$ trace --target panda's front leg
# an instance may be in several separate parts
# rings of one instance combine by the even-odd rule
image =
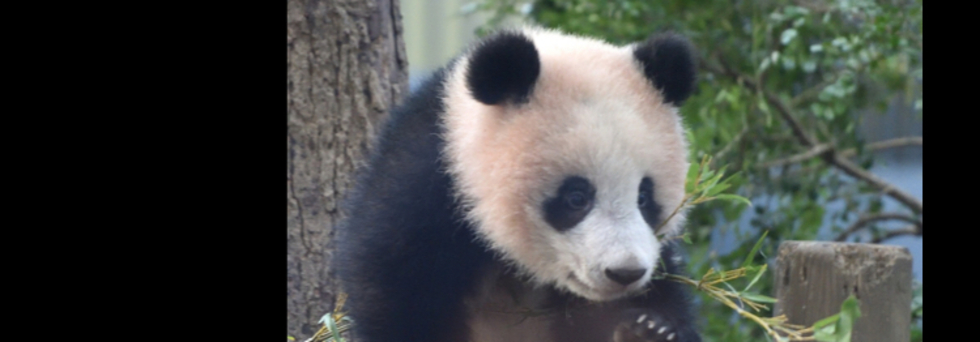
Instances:
[[[700,341],[696,336],[692,337],[683,329],[679,330],[672,320],[657,311],[649,309],[627,309],[622,313],[620,321],[615,327],[613,331],[612,338],[612,342],[679,342]]]
[[[688,323],[684,320],[673,319],[667,313],[649,308],[633,308],[615,310],[594,308],[589,310],[563,314],[556,327],[555,341],[572,342],[701,342],[700,336],[696,332],[692,324]]]
[[[682,284],[665,279],[652,279],[645,293],[625,300],[624,307],[617,313],[618,321],[613,329],[611,341],[622,342],[700,342],[701,338],[697,332],[693,309],[689,295]]]

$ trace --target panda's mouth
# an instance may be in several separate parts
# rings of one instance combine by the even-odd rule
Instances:
[[[598,288],[591,286],[573,272],[569,272],[567,279],[568,283],[567,288],[577,295],[584,298],[595,301],[607,301],[617,299],[628,294],[631,291],[625,290],[610,290]]]

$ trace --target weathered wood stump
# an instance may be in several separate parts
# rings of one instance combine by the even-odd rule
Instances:
[[[774,273],[777,303],[774,308],[774,315],[785,314],[791,323],[809,326],[821,319],[839,312],[841,304],[851,293],[860,300],[861,317],[856,321],[852,336],[853,342],[886,342],[909,341],[910,336],[912,285],[912,257],[905,247],[870,244],[804,241],[787,241],[780,244]]]

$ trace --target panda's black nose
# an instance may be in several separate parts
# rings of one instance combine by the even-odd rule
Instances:
[[[608,278],[622,285],[626,286],[640,279],[646,273],[646,269],[608,269],[608,268],[604,271]]]

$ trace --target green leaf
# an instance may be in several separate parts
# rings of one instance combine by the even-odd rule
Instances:
[[[706,186],[711,180],[711,178],[715,176],[715,172],[706,167],[698,171],[700,174],[698,183],[695,192],[699,192],[704,190]]]
[[[806,8],[798,6],[786,6],[784,10],[787,16],[793,17],[802,16],[809,14],[809,10]]]
[[[750,251],[743,262],[741,267],[746,267],[752,264],[751,262],[765,240],[768,233],[767,229],[762,235]]]
[[[688,234],[685,234],[681,236],[681,237],[684,242],[688,244],[693,244],[693,243]]]
[[[765,115],[765,120],[766,118],[765,125],[766,127],[770,127],[772,122],[771,117],[772,119],[771,111],[766,100],[760,92],[757,99],[758,107]]]
[[[808,60],[810,61],[804,61],[802,65],[803,70],[808,73],[812,73],[812,72],[816,71],[816,67],[817,65],[816,61]]]
[[[722,184],[730,184],[729,182],[736,179],[741,175],[742,171],[737,171],[731,174],[720,183]]]
[[[711,172],[715,174],[708,176],[704,177],[711,177],[702,182],[702,184],[697,191],[702,191],[706,193],[714,187],[720,181],[723,176],[724,168],[716,172]]]
[[[861,316],[859,306],[859,302],[852,293],[841,305],[841,309],[840,313],[834,315],[817,321],[813,326],[815,332],[814,337],[817,341],[832,342],[850,342],[855,321]]]
[[[777,299],[767,296],[759,294],[743,292],[739,294],[744,298],[755,302],[762,303],[768,303],[772,304],[777,302]]]
[[[768,114],[770,113],[770,109],[767,102],[762,96],[761,93],[758,97],[757,103],[760,110],[765,113]]]
[[[832,46],[844,49],[847,45],[847,39],[843,37],[838,37],[833,40],[832,40],[831,44]]]
[[[760,74],[765,71],[769,67],[771,62],[769,58],[765,58],[761,63],[758,69],[757,74]]]
[[[736,195],[730,194],[720,194],[716,196],[714,196],[714,199],[718,199],[733,200],[745,203],[749,206],[753,206],[750,200],[744,197]]]
[[[796,64],[794,59],[790,57],[784,57],[782,60],[783,64],[783,68],[787,70],[792,70],[795,68]]]
[[[796,29],[790,29],[786,30],[782,32],[780,39],[780,42],[784,45],[786,45],[794,39],[797,35],[798,34]]]
[[[714,100],[716,104],[717,103],[720,103],[728,97],[728,92],[724,89],[722,89],[716,96]]]
[[[840,313],[838,313],[820,320],[814,323],[813,328],[816,330],[832,324],[836,323],[839,318]]]
[[[706,196],[713,196],[730,187],[731,185],[723,182],[711,188],[706,194]]]
[[[693,193],[695,185],[694,182],[698,174],[699,168],[699,164],[695,163],[691,163],[686,178],[686,193]]]
[[[332,334],[333,341],[338,342],[344,342],[340,337],[338,329],[335,321],[330,313],[328,313],[321,317],[320,322],[326,324],[328,328]]]
[[[913,320],[920,319],[922,318],[923,304],[922,288],[922,284],[917,282],[918,281],[913,281],[913,295],[911,305],[911,311]]]
[[[855,322],[861,315],[859,307],[859,303],[855,296],[852,293],[841,305],[840,319],[837,322],[835,332],[836,336],[840,342],[850,342],[851,338],[851,334]]]
[[[835,334],[836,328],[836,323],[838,322],[840,314],[839,313],[820,320],[813,325],[814,333],[813,337],[818,341],[827,342],[834,342],[838,340]]]
[[[768,264],[763,264],[756,274],[756,275],[751,281],[745,288],[742,292],[748,291],[761,277],[765,272],[767,268]],[[751,260],[751,258],[747,258],[745,261],[747,262]]]

